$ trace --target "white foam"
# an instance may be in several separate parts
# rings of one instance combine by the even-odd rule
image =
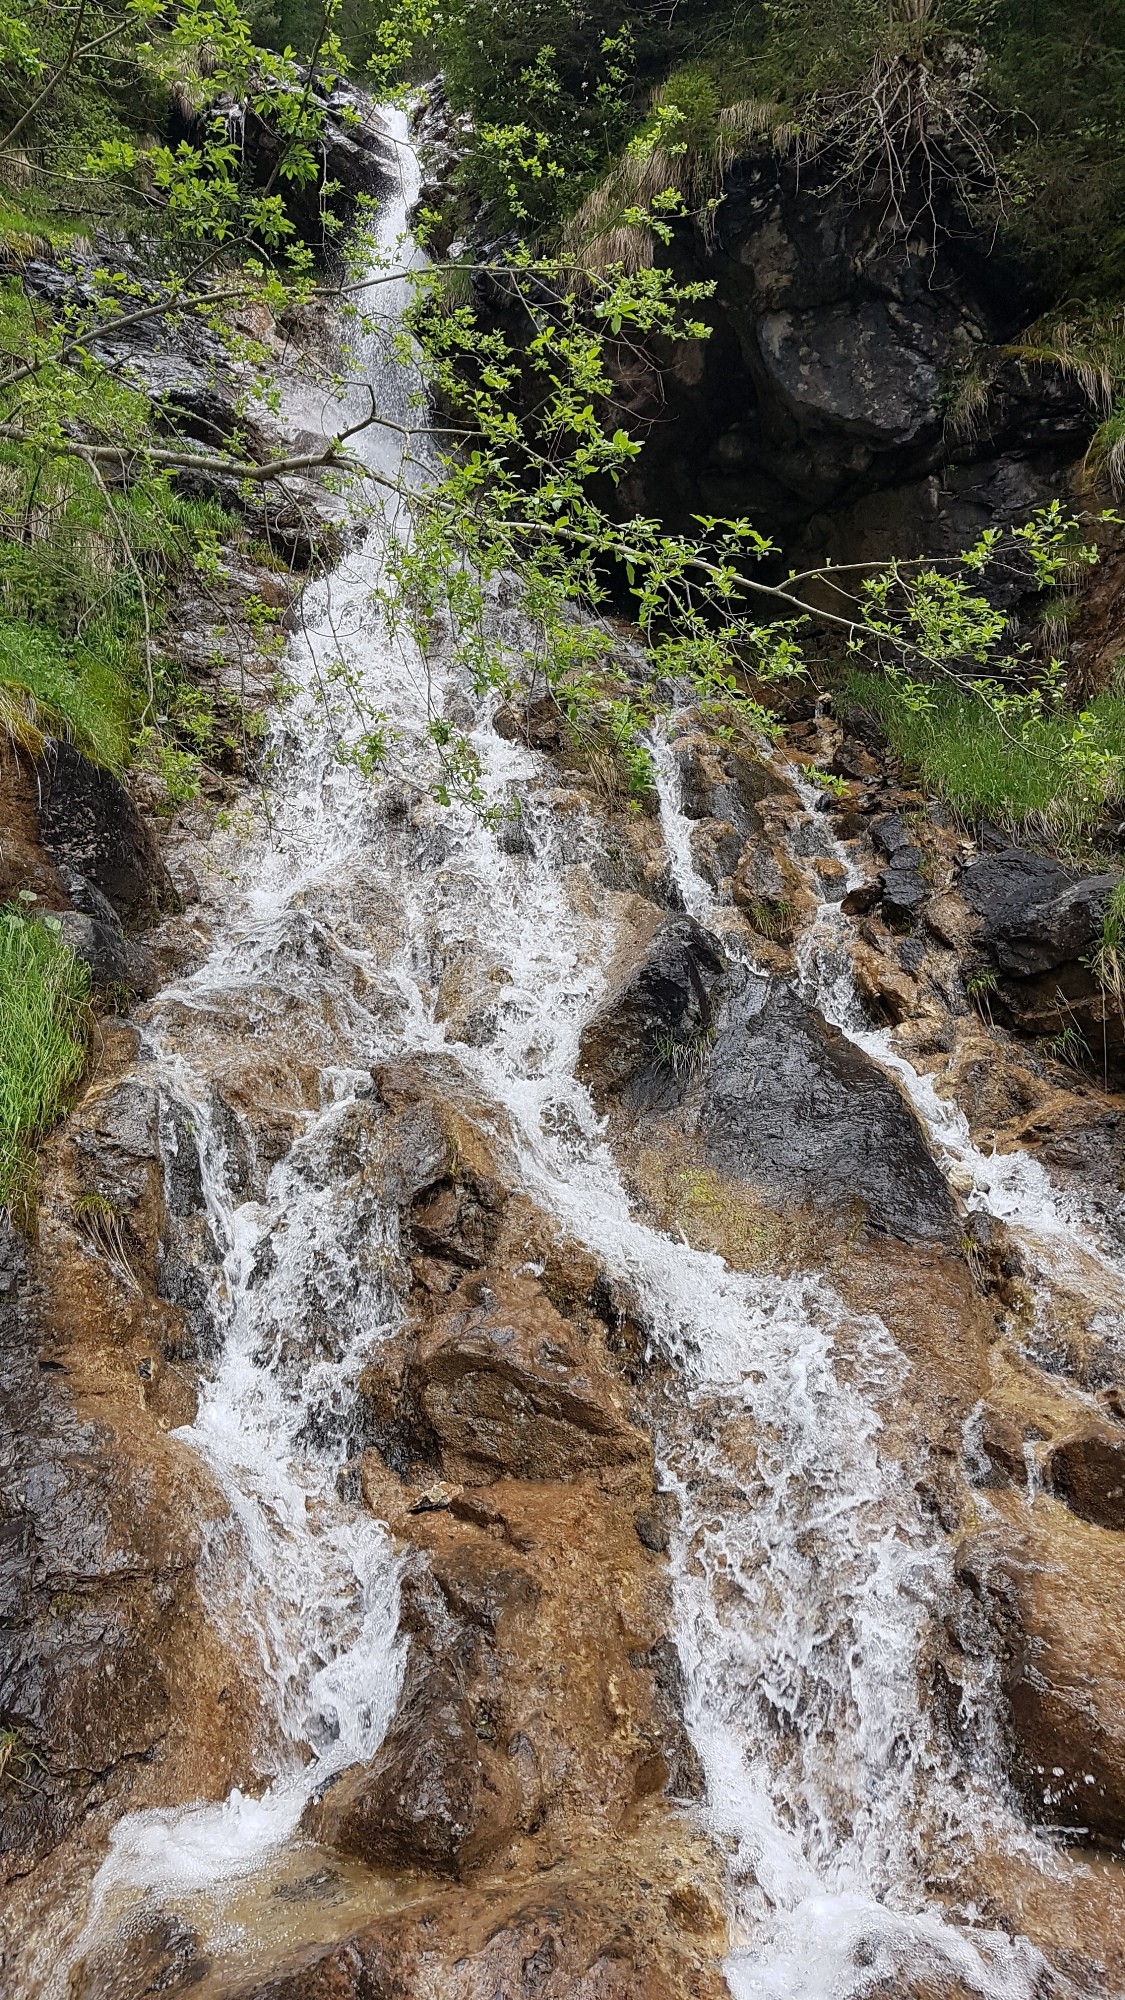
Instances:
[[[384,815],[378,790],[336,757],[336,736],[363,730],[363,717],[325,701],[325,667],[339,653],[409,745],[452,690],[451,673],[388,635],[370,598],[386,536],[406,526],[385,519],[307,606],[308,629],[290,653],[298,691],[279,731],[269,830],[223,846],[217,942],[205,965],[155,1001],[148,1035],[170,1105],[169,1155],[190,1120],[221,1271],[212,1302],[222,1349],[185,1440],[208,1462],[231,1506],[206,1575],[211,1612],[261,1688],[271,1769],[260,1795],[123,1819],[97,1884],[95,1911],[126,1893],[197,1889],[250,1868],[292,1835],[315,1783],[376,1746],[398,1694],[397,1560],[381,1528],[337,1491],[338,1458],[306,1440],[310,1411],[344,1414],[362,1363],[394,1324],[395,1214],[333,1163],[333,1140],[359,1103],[372,1064],[422,1053],[464,1080],[516,1154],[522,1186],[636,1294],[653,1342],[681,1371],[683,1411],[670,1410],[659,1444],[664,1481],[682,1500],[672,1570],[690,1730],[707,1774],[706,1818],[730,1858],[733,1992],[835,2000],[870,1983],[870,1966],[938,1957],[993,2000],[1030,2000],[1036,1959],[1024,1946],[958,1925],[927,1893],[933,1857],[1017,1831],[992,1770],[966,1771],[939,1734],[921,1677],[926,1638],[943,1611],[951,1579],[947,1546],[901,1469],[883,1453],[877,1406],[902,1380],[904,1364],[879,1320],[850,1317],[825,1282],[750,1277],[636,1219],[592,1102],[573,1075],[582,1025],[602,993],[617,935],[613,910],[580,864],[599,836],[580,810],[556,811],[534,792],[541,760],[494,735],[481,704],[471,733],[491,801],[524,790],[524,851],[512,854],[467,807]],[[264,1046],[277,1019],[313,1021],[332,1054],[322,1062],[322,1105],[253,1199],[238,1191],[192,1031],[245,1016]],[[666,838],[685,907],[706,919],[712,905],[694,864],[669,746],[654,746]],[[980,1199],[1045,1204],[1035,1180],[976,1158],[952,1108],[931,1106],[935,1140],[979,1175]],[[335,1330],[320,1358],[291,1354],[286,1330],[313,1320]],[[446,1004],[445,981],[461,966],[470,1000]]]

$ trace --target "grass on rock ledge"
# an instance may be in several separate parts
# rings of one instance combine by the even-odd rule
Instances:
[[[874,671],[849,674],[841,691],[841,707],[852,704],[876,716],[894,753],[920,777],[926,789],[947,803],[969,824],[987,818],[1010,831],[1085,859],[1095,852],[1106,811],[1125,802],[1125,694],[1110,689],[1095,699],[1081,717],[1061,710],[1012,727],[986,703],[958,687],[934,687],[929,706],[920,712],[909,706],[895,682]]]
[[[56,1122],[86,1065],[90,984],[88,968],[75,957],[49,919],[39,921],[11,904],[0,907],[0,1210],[23,1220],[33,1207],[35,1168],[31,1145]]]

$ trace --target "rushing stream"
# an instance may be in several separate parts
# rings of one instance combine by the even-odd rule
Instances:
[[[909,1471],[880,1453],[880,1410],[907,1367],[882,1323],[850,1314],[823,1279],[748,1276],[636,1220],[589,1096],[573,1076],[581,1027],[603,992],[615,931],[581,864],[598,849],[598,825],[582,811],[554,812],[535,795],[540,759],[493,733],[483,704],[471,733],[489,800],[523,799],[520,842],[505,841],[467,809],[392,799],[337,755],[354,723],[332,692],[338,659],[408,743],[460,688],[387,631],[371,595],[387,539],[406,525],[376,512],[365,540],[309,598],[290,664],[297,691],[280,722],[268,826],[218,837],[208,886],[213,941],[203,964],[148,1007],[144,1029],[165,1096],[168,1171],[198,1174],[215,1271],[206,1306],[213,1357],[186,1442],[207,1462],[230,1506],[206,1565],[209,1608],[261,1693],[260,1795],[131,1816],[119,1822],[94,1891],[84,1939],[148,1895],[198,1910],[292,1839],[304,1804],[329,1772],[373,1753],[394,1709],[400,1678],[397,1556],[387,1535],[339,1481],[349,1401],[363,1364],[396,1324],[397,1217],[364,1171],[362,1111],[373,1065],[424,1052],[496,1111],[529,1194],[630,1286],[684,1390],[658,1441],[663,1482],[682,1503],[674,1560],[678,1642],[688,1682],[688,1724],[708,1775],[707,1819],[729,1857],[732,1992],[824,2000],[924,1963],[985,1994],[1031,2000],[1040,1961],[1028,1945],[954,1922],[926,1885],[978,1842],[1014,1843],[1049,1870],[1052,1850],[1026,1831],[990,1758],[991,1689],[981,1677],[975,1770],[961,1769],[923,1701],[918,1662],[951,1583],[948,1543],[919,1503]],[[972,1145],[964,1120],[862,1019],[844,969],[838,908],[826,905],[805,943],[801,977],[822,1010],[903,1083],[955,1187],[1063,1255],[1103,1255],[1041,1169],[1022,1157],[987,1158]],[[216,1083],[257,1052],[278,1069],[311,1078],[295,1135],[275,1163],[247,1163],[222,1114]],[[685,906],[707,922],[711,896],[694,872],[671,759],[657,743],[665,836]],[[383,412],[406,409],[403,362],[375,338],[362,356]],[[414,167],[404,144],[403,194],[384,221],[385,250],[403,235]],[[368,447],[385,470],[392,449],[377,431]]]

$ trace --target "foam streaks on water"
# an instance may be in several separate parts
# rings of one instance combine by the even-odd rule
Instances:
[[[479,705],[472,734],[487,795],[500,804],[524,794],[520,842],[506,842],[468,810],[415,803],[396,813],[336,752],[337,736],[361,725],[325,708],[323,668],[342,652],[369,700],[409,738],[453,691],[447,674],[390,637],[370,599],[387,524],[307,607],[307,635],[293,647],[294,704],[282,728],[268,831],[227,843],[213,888],[216,942],[204,964],[152,1004],[147,1032],[168,1105],[167,1152],[194,1147],[219,1268],[211,1299],[216,1355],[186,1442],[208,1463],[232,1510],[207,1571],[210,1609],[262,1688],[264,1773],[260,1795],[123,1819],[97,1886],[93,1920],[136,1897],[222,1883],[290,1839],[313,1786],[339,1765],[371,1754],[392,1712],[398,1683],[397,1557],[379,1525],[338,1489],[355,1378],[396,1322],[397,1212],[355,1154],[373,1064],[425,1053],[496,1111],[527,1191],[634,1292],[656,1347],[676,1366],[683,1394],[660,1420],[662,1478],[682,1501],[674,1564],[678,1643],[688,1680],[688,1724],[708,1775],[707,1818],[728,1856],[731,1891],[730,1985],[737,1999],[828,2000],[935,1965],[992,2000],[1031,2000],[1040,1963],[1030,1946],[955,1922],[927,1886],[983,1838],[1027,1840],[991,1768],[963,1769],[932,1715],[921,1679],[926,1643],[952,1588],[948,1542],[917,1501],[911,1472],[884,1455],[879,1410],[906,1370],[883,1324],[849,1314],[823,1278],[747,1276],[637,1220],[592,1102],[574,1075],[580,1030],[603,991],[617,933],[609,901],[594,894],[584,862],[598,850],[596,823],[535,798],[540,760],[496,735]],[[245,1193],[218,1112],[205,1056],[223,1037],[267,1043],[280,1029],[307,1035],[319,1099],[257,1193]],[[824,1010],[905,1082],[942,1158],[972,1166],[974,1199],[1051,1231],[1076,1228],[1039,1168],[983,1160],[956,1114],[855,1016],[825,916],[807,950],[803,972]],[[685,907],[706,922],[712,898],[694,868],[671,754],[655,745],[665,837]],[[468,1016],[437,1003],[456,967],[480,1003]],[[370,361],[393,401],[395,363]],[[293,1327],[316,1330],[315,1346],[291,1340]]]

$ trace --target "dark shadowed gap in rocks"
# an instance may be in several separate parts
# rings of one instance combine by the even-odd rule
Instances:
[[[326,719],[318,678],[339,654],[408,741],[446,704],[470,712],[438,638],[426,661],[389,635],[371,598],[385,540],[407,524],[375,515],[366,540],[306,610],[267,832],[224,836],[206,862],[211,948],[200,967],[157,995],[143,1016],[146,1051],[164,1097],[166,1165],[191,1241],[182,1262],[208,1278],[195,1302],[205,1377],[197,1419],[182,1435],[214,1473],[231,1513],[215,1530],[207,1579],[208,1610],[259,1692],[258,1789],[222,1801],[132,1815],[119,1822],[93,1891],[80,1953],[157,1909],[193,1926],[210,1957],[239,1962],[236,1911],[247,1883],[295,1841],[300,1815],[322,1779],[375,1751],[399,1691],[395,1547],[338,1475],[354,1452],[358,1376],[397,1327],[397,1201],[371,1104],[374,1067],[413,1056],[471,1098],[512,1153],[521,1188],[628,1291],[667,1382],[652,1410],[664,1488],[680,1503],[672,1550],[687,1719],[708,1785],[699,1812],[723,1850],[730,1890],[730,1990],[807,1999],[919,1990],[1033,2000],[1044,1966],[1035,1948],[934,1889],[980,1849],[1018,1853],[1049,1881],[1054,1851],[1027,1828],[1002,1779],[988,1649],[966,1675],[961,1749],[926,1691],[925,1658],[954,1586],[949,1542],[916,1493],[912,1467],[881,1448],[882,1408],[899,1393],[907,1366],[879,1316],[851,1309],[816,1271],[787,1278],[747,1274],[638,1219],[590,1090],[576,1078],[583,1032],[611,989],[630,899],[599,884],[603,830],[585,800],[553,790],[537,753],[492,731],[487,701],[472,706],[471,733],[489,803],[523,799],[523,840],[505,842],[468,810],[391,799],[336,756],[347,715]],[[939,1241],[953,1228],[956,1206],[888,1070],[909,1088],[944,1165],[957,1123],[828,990],[827,918],[814,935],[827,974],[803,996],[737,965],[715,1025],[716,1081],[707,1112],[715,1158],[754,1164],[769,1185],[816,1171],[799,1107],[830,1101],[900,1147],[908,1197],[881,1218],[874,1156],[867,1191],[875,1225]],[[231,1111],[232,1082],[252,1058],[262,1060],[285,1101],[268,1146]],[[672,780],[661,757],[664,827],[683,907],[706,923],[710,901],[690,861]],[[957,1141],[977,1193],[1024,1199],[1023,1169],[984,1160]],[[397,361],[367,356],[385,408],[403,395]],[[745,1101],[788,1076],[766,1138]],[[21,2000],[66,1989],[39,1958]],[[850,1172],[842,1131],[835,1172]],[[1078,1230],[1055,1204],[1058,1231]]]

